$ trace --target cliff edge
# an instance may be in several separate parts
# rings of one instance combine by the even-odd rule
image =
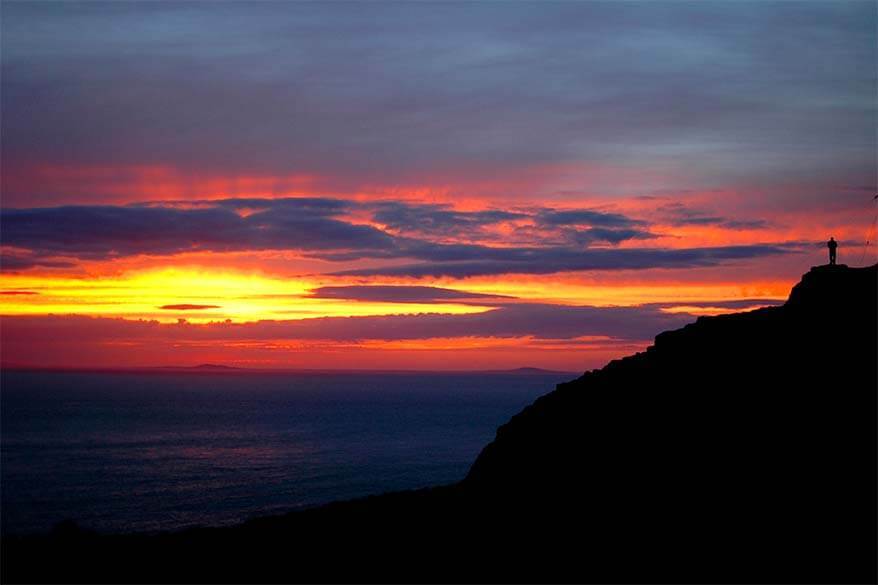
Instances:
[[[681,329],[660,334],[647,351],[615,361],[557,388],[511,419],[481,453],[463,484],[488,507],[524,507],[535,516],[527,520],[548,529],[550,517],[571,527],[584,547],[616,559],[623,549],[655,569],[633,577],[654,580],[874,582],[876,561],[876,347],[876,268],[814,267],[794,288],[786,305],[744,313],[702,318]]]

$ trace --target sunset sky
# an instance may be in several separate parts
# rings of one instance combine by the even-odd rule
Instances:
[[[808,268],[826,262],[825,240],[839,239],[839,262],[858,266],[876,262],[876,245],[864,246],[876,212],[876,6],[874,2],[450,2],[446,3],[2,2],[2,178],[0,336],[3,366],[82,367],[185,366],[207,363],[256,368],[495,369],[528,366],[581,371],[644,348],[657,333],[709,315],[779,303]]]

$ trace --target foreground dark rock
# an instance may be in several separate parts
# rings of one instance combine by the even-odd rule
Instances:
[[[562,385],[511,419],[477,459],[466,479],[458,485],[368,498],[219,529],[201,529],[163,535],[98,536],[68,527],[49,537],[4,539],[2,581],[279,582],[449,581],[614,582],[876,582],[878,472],[876,378],[876,267],[855,270],[839,266],[813,268],[794,289],[786,305],[746,313],[701,319],[685,328],[659,335],[653,347]]]

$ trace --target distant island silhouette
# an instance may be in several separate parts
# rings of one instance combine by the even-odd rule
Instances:
[[[878,467],[876,329],[878,266],[863,268],[831,265],[812,268],[794,288],[785,305],[700,319],[680,329],[659,334],[650,348],[560,385],[503,424],[460,483],[423,490],[386,494],[248,522],[234,527],[197,529],[154,535],[97,535],[65,523],[49,536],[8,537],[3,540],[2,582],[651,582],[868,583],[876,581]]]
[[[186,373],[227,374],[340,374],[344,375],[359,374],[402,374],[406,375],[429,374],[463,374],[467,375],[490,374],[513,375],[575,375],[575,372],[531,367],[524,367],[509,369],[436,370],[413,369],[349,369],[335,368],[247,367],[216,364],[202,364],[191,366],[109,366],[51,367],[15,364],[2,365],[4,370],[14,371],[93,372],[110,373],[117,372],[148,374]]]
[[[243,368],[219,364],[212,364],[206,363],[193,366],[165,366],[161,368],[166,369],[194,370],[203,371],[212,371],[219,370],[217,371],[234,370],[240,370]]]

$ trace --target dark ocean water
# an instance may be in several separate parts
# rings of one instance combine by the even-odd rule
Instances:
[[[535,374],[427,374],[59,373],[3,371],[0,391],[0,521],[4,533],[45,532],[64,518],[103,532],[153,531],[199,525],[220,525],[341,499],[460,481],[483,446],[491,440],[500,423],[571,375]]]

